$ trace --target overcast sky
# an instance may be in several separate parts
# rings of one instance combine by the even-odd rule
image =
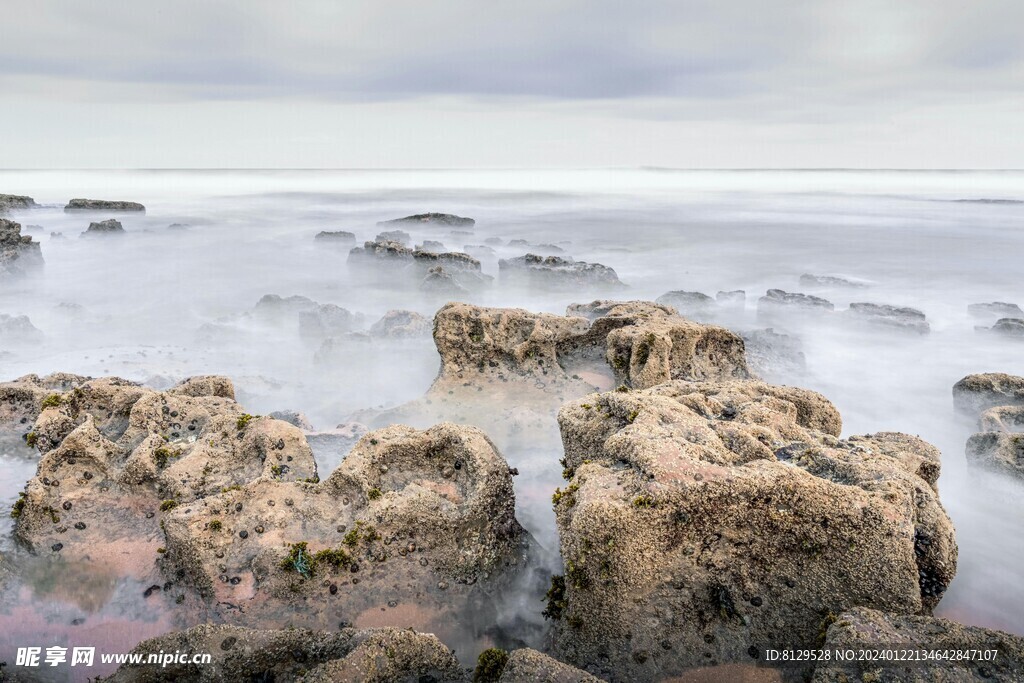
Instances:
[[[1024,168],[1024,2],[1017,0],[676,1],[534,0],[289,0],[4,0],[0,39],[0,167],[568,167],[587,166]]]

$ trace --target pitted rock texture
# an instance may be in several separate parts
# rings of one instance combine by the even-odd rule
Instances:
[[[1024,406],[1024,378],[1004,373],[984,373],[969,375],[958,381],[953,388],[954,407],[960,412],[973,417],[989,408],[1001,406]]]
[[[34,241],[30,235],[22,235],[22,225],[16,222],[0,218],[0,277],[11,275],[23,275],[39,268],[43,263],[41,248],[39,243]]]
[[[316,477],[315,460],[300,430],[282,421],[249,416],[234,402],[231,381],[220,377],[195,377],[163,393],[117,378],[94,379],[46,398],[30,437],[42,454],[36,476],[29,481],[19,502],[14,536],[36,553],[58,553],[75,558],[118,557],[127,547],[137,551],[129,561],[150,567],[162,542],[161,521],[171,509],[256,479],[272,480]]]
[[[330,628],[344,617],[359,625],[365,621],[407,626],[414,616],[435,628],[472,629],[473,614],[493,625],[494,593],[526,563],[529,537],[515,519],[515,499],[508,465],[482,431],[472,427],[442,423],[422,432],[398,425],[366,434],[330,476],[322,481],[281,481],[279,476],[265,476],[178,507],[165,516],[166,552],[160,560],[165,574],[197,589],[208,607],[225,620],[248,625],[274,623]],[[394,609],[394,617],[380,610]]]
[[[935,486],[939,471],[939,451],[916,437],[889,432],[840,440],[841,420],[836,408],[816,392],[749,381],[725,382],[669,382],[644,391],[618,391],[589,396],[564,406],[559,415],[569,485],[554,496],[565,574],[553,582],[547,614],[557,617],[556,656],[579,666],[597,662],[615,680],[659,681],[689,667],[752,661],[750,653],[772,647],[813,647],[828,616],[862,604],[901,613],[928,614],[955,575],[957,553],[952,524],[939,502]]]
[[[613,268],[597,263],[588,263],[555,256],[543,256],[535,254],[528,254],[511,259],[503,259],[499,261],[499,271],[501,280],[514,283],[519,282],[538,287],[558,289],[584,287],[614,289],[620,289],[625,286],[619,279]]]
[[[438,213],[423,213],[409,216],[402,218],[378,222],[377,226],[423,225],[468,228],[472,228],[475,224],[475,220],[471,218],[457,216],[452,214]]]
[[[69,391],[89,380],[87,377],[65,373],[55,373],[41,378],[37,375],[27,375],[9,382],[0,383],[0,432],[11,432],[26,436],[32,431],[35,421],[44,408],[44,402],[51,397],[59,398],[61,393]]]
[[[145,206],[139,203],[126,201],[97,200],[91,199],[78,198],[71,199],[65,207],[65,212],[90,211],[125,212],[146,212]]]
[[[879,683],[963,683],[999,681],[1019,681],[1024,674],[1024,638],[1000,631],[965,625],[939,618],[891,614],[865,608],[857,608],[840,614],[827,631],[823,647],[840,650],[882,646],[943,651],[997,650],[994,661],[958,661],[948,660],[907,662],[904,666],[890,662],[883,666],[860,657],[860,661],[820,663],[816,665],[812,683],[846,683],[868,681]]]

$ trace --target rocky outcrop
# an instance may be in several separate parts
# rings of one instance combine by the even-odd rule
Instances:
[[[993,319],[1004,318],[1024,318],[1024,311],[1016,303],[998,302],[990,302],[988,303],[978,303],[968,305],[968,312],[972,317]]]
[[[277,295],[269,294],[262,297],[257,303],[252,312],[253,319],[263,324],[277,326],[297,324],[299,335],[306,339],[317,340],[350,332],[363,326],[365,321],[361,314],[351,312],[334,304],[321,304],[303,296],[282,297]]]
[[[88,381],[87,377],[65,373],[56,373],[41,378],[37,375],[27,375],[9,382],[0,383],[0,432],[14,432],[26,436],[30,433],[37,418],[44,408],[61,399],[61,394],[69,391]],[[30,438],[34,445],[36,439]]]
[[[409,265],[413,259],[413,250],[406,246],[402,242],[390,240],[366,241],[362,247],[356,247],[351,250],[348,257],[349,264],[356,265],[368,264],[377,265]]]
[[[464,245],[463,251],[473,257],[479,259],[488,259],[497,257],[497,253],[492,247],[485,245]]]
[[[7,194],[0,194],[0,215],[13,211],[25,210],[35,208],[38,206],[32,197]]]
[[[432,240],[424,240],[423,244],[416,245],[415,250],[420,251],[439,253],[447,251],[444,244],[438,241]]]
[[[553,581],[546,614],[556,620],[555,654],[576,665],[594,665],[622,680],[663,680],[688,667],[750,661],[766,648],[815,647],[830,615],[861,605],[907,614],[928,614],[955,575],[957,552],[952,525],[938,499],[939,452],[916,437],[888,432],[839,440],[842,425],[837,411],[821,394],[745,380],[729,382],[668,382],[644,391],[617,391],[589,396],[564,406],[559,414],[568,486],[554,496],[565,574]]]
[[[807,274],[802,274],[799,279],[800,286],[810,288],[863,288],[867,287],[867,283],[842,277]]]
[[[418,338],[430,336],[432,329],[432,321],[424,316],[413,311],[403,310],[391,310],[371,326],[369,332],[372,337],[397,339],[412,338]]]
[[[121,223],[115,219],[108,219],[100,222],[92,222],[87,229],[81,236],[108,235],[122,234],[125,232]]]
[[[146,212],[145,206],[139,203],[126,201],[118,201],[100,200],[76,198],[69,201],[64,210],[66,212],[93,211],[118,212]]]
[[[23,275],[39,268],[43,263],[40,244],[34,241],[31,236],[21,234],[21,224],[0,217],[0,277],[11,275]]]
[[[354,243],[356,238],[354,233],[346,231],[321,231],[315,236],[315,240],[334,243]]]
[[[758,299],[758,313],[769,313],[782,310],[813,311],[818,312],[834,310],[834,304],[827,300],[816,296],[799,293],[791,293],[778,289],[768,289],[766,295]]]
[[[711,313],[717,305],[715,299],[701,292],[677,290],[668,292],[657,298],[656,303],[674,307],[683,317],[704,317]]]
[[[496,683],[599,683],[600,679],[582,670],[556,660],[549,656],[528,648],[510,651]]]
[[[979,417],[979,431],[1016,432],[1024,432],[1024,405],[1009,406],[997,406],[984,410]]]
[[[475,226],[475,220],[471,218],[461,217],[455,215],[442,213],[423,213],[409,216],[402,218],[378,222],[377,226],[400,226],[404,224],[454,227],[469,228]]]
[[[0,314],[0,346],[15,347],[36,345],[42,342],[44,338],[43,333],[33,325],[28,317],[23,315],[14,316],[6,314]]]
[[[412,240],[411,236],[406,232],[402,230],[394,230],[390,231],[385,231],[378,234],[374,240],[379,243],[394,242],[406,246],[410,244]]]
[[[924,313],[915,308],[869,303],[851,303],[844,315],[853,322],[905,332],[920,334],[926,334],[930,332],[930,326]]]
[[[152,683],[186,681],[220,682],[243,681],[298,681],[311,682],[353,681],[384,683],[395,681],[435,681],[439,683],[466,683],[467,677],[451,650],[445,646],[433,635],[389,628],[358,630],[351,628],[326,631],[312,631],[301,629],[259,630],[223,625],[204,624],[187,630],[168,634],[142,642],[132,652],[148,656],[179,652],[211,654],[212,660],[205,664],[125,664],[106,680],[110,683]]]
[[[1024,319],[1020,318],[1000,318],[990,329],[991,332],[1004,337],[1015,338],[1024,338]]]
[[[445,423],[421,431],[398,425],[366,434],[328,479],[296,481],[289,463],[279,463],[278,470],[168,512],[164,520],[168,551],[161,557],[165,575],[179,577],[199,591],[206,605],[222,618],[237,623],[276,623],[283,620],[296,625],[332,628],[341,612],[357,623],[382,619],[381,608],[396,610],[389,625],[398,625],[411,612],[440,631],[473,628],[471,613],[493,624],[494,594],[527,560],[528,537],[515,518],[515,499],[509,467],[480,429]]]
[[[891,681],[895,683],[960,683],[1019,680],[1024,670],[1024,638],[999,631],[961,624],[943,619],[886,613],[866,608],[857,608],[840,614],[828,628],[823,646],[833,651],[851,649],[858,651],[873,647],[903,648],[907,650],[996,652],[993,659],[958,660],[945,658],[931,661],[881,662],[858,656],[855,661],[837,662],[820,662],[816,665],[812,683],[848,683],[854,681]]]
[[[396,241],[365,242],[363,247],[354,248],[349,252],[348,263],[356,267],[388,267],[390,276],[398,269],[404,281],[417,283],[421,289],[434,292],[462,294],[488,285],[493,281],[492,277],[483,273],[480,262],[467,254],[456,252],[435,252],[411,249]]]
[[[535,286],[555,288],[585,287],[618,289],[624,286],[613,269],[598,263],[589,263],[571,260],[555,256],[543,256],[531,254],[499,261],[499,272],[503,281],[520,282]]]
[[[800,338],[777,332],[771,328],[761,330],[757,330],[741,333],[744,341],[747,361],[754,374],[768,378],[797,376],[806,373],[806,359]]]
[[[1024,434],[1017,432],[987,431],[973,434],[968,440],[966,447],[966,455],[968,464],[988,471],[1013,477],[1024,480]]]
[[[983,373],[969,375],[957,382],[953,388],[953,397],[954,407],[960,412],[975,418],[988,408],[1003,406],[1024,406],[1024,378],[1003,373]]]

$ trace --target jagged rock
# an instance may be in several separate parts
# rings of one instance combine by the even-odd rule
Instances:
[[[34,442],[42,453],[36,476],[27,483],[15,525],[15,536],[35,552],[79,559],[104,557],[107,561],[128,563],[124,571],[139,576],[152,570],[157,546],[163,546],[161,523],[176,505],[188,507],[218,492],[256,480],[301,479],[317,475],[311,452],[298,428],[277,420],[247,416],[232,399],[232,383],[223,377],[197,377],[185,381],[163,393],[117,378],[93,379],[48,398],[33,427]]]
[[[13,210],[25,210],[35,208],[38,206],[32,197],[7,194],[0,194],[0,215]]]
[[[363,247],[355,247],[349,253],[348,260],[349,264],[375,264],[408,265],[413,261],[413,250],[398,241],[388,240],[382,241],[366,241]]]
[[[42,342],[44,338],[43,333],[33,325],[28,317],[23,315],[14,316],[6,314],[0,314],[0,344],[14,346],[36,345]]]
[[[775,332],[772,328],[761,330],[755,330],[743,333],[747,361],[754,374],[766,377],[801,375],[806,372],[806,358],[803,352],[803,346],[799,339],[790,335]]]
[[[969,375],[958,381],[953,388],[953,396],[954,406],[958,411],[975,417],[988,408],[1000,406],[1024,406],[1024,378],[1003,373],[983,373]]]
[[[814,288],[867,288],[867,283],[836,276],[824,276],[809,274],[802,274],[799,279],[800,286]]]
[[[78,198],[71,200],[65,207],[64,212],[90,211],[123,212],[146,212],[145,206],[139,203],[124,201],[116,201],[85,199]]]
[[[422,431],[398,425],[366,434],[328,479],[318,482],[279,481],[269,475],[243,483],[239,489],[215,493],[169,512],[164,519],[168,550],[161,561],[165,575],[176,576],[197,589],[209,607],[225,620],[250,624],[282,619],[298,626],[332,627],[340,610],[355,621],[380,619],[385,604],[397,609],[390,626],[402,621],[402,611],[413,610],[434,625],[459,630],[475,628],[466,614],[494,615],[494,597],[527,559],[528,536],[515,519],[515,499],[509,467],[486,436],[476,428],[444,423]]]
[[[425,270],[428,276],[439,268],[453,280],[460,287],[467,290],[478,289],[489,284],[493,281],[492,277],[483,273],[479,260],[465,253],[453,252],[434,252],[418,250],[413,252],[414,265],[420,273]]]
[[[258,630],[225,625],[202,624],[184,631],[166,634],[140,643],[132,652],[144,655],[180,652],[211,654],[212,662],[203,665],[174,663],[162,666],[144,663],[136,665],[124,664],[107,681],[111,683],[152,683],[186,681],[217,683],[239,681],[302,681],[306,683],[344,681],[387,683],[394,681],[425,681],[467,683],[465,674],[451,650],[442,644],[434,635],[390,628],[357,630],[350,628],[326,631],[311,631],[302,629]]]
[[[1024,434],[1018,432],[1014,433],[990,431],[973,434],[967,441],[966,450],[967,461],[969,465],[1018,478],[1024,480]]]
[[[1008,432],[1024,432],[1024,404],[1014,406],[997,406],[984,410],[979,417],[979,431]]]
[[[990,329],[991,332],[1007,337],[1016,338],[1020,338],[1024,337],[1024,319],[1014,318],[1000,318]]]
[[[656,303],[674,307],[683,317],[705,317],[715,309],[715,299],[701,292],[677,290],[668,292],[657,298]]]
[[[437,225],[457,227],[471,227],[475,225],[475,220],[471,218],[460,217],[455,215],[442,213],[424,213],[401,218],[378,222],[377,226],[397,226],[405,224],[420,224]]]
[[[991,302],[987,303],[978,303],[968,305],[968,312],[971,316],[979,318],[1024,318],[1024,311],[1016,303],[998,302]]]
[[[401,268],[405,272],[409,281],[417,282],[421,288],[430,291],[443,291],[461,293],[490,284],[494,278],[483,273],[479,261],[467,254],[456,252],[438,253],[420,250],[413,250],[397,242],[391,241],[381,242],[365,242],[364,247],[352,249],[349,254],[349,263],[356,266],[381,265]]]
[[[716,295],[716,300],[720,306],[732,308],[742,308],[745,306],[746,296],[744,290],[733,290],[729,291],[719,291]]]
[[[320,231],[315,237],[316,240],[321,241],[333,242],[350,243],[355,242],[356,238],[354,233],[346,231]]]
[[[926,334],[930,332],[930,326],[924,313],[917,309],[870,303],[851,303],[845,315],[854,321],[866,323],[871,325],[920,334]]]
[[[758,313],[780,310],[795,309],[809,311],[834,311],[834,304],[820,297],[799,293],[789,293],[779,289],[768,289],[766,295],[758,299]]]
[[[499,269],[502,279],[514,282],[520,281],[533,285],[558,288],[588,286],[593,287],[620,288],[624,286],[613,269],[598,263],[587,263],[580,261],[574,261],[555,256],[544,257],[533,253],[510,259],[499,260]]]
[[[283,411],[275,411],[270,413],[269,417],[289,423],[298,428],[304,432],[310,432],[314,431],[313,427],[306,415],[301,412],[292,410],[285,410]]]
[[[121,223],[115,219],[108,219],[100,222],[92,222],[87,229],[81,236],[107,235],[122,234],[125,232]]]
[[[379,243],[394,242],[405,246],[409,245],[412,240],[411,236],[407,232],[400,230],[395,230],[391,231],[386,231],[379,233],[374,240]]]
[[[71,390],[86,382],[90,378],[66,373],[56,373],[41,378],[37,375],[26,375],[10,382],[0,383],[0,431],[17,432],[21,434],[29,434],[37,418],[44,408],[43,404],[49,398]]]
[[[438,241],[432,240],[424,240],[423,244],[415,246],[415,250],[419,251],[439,253],[447,251],[444,244]]]
[[[555,656],[577,666],[596,662],[621,680],[662,680],[690,666],[751,661],[751,652],[772,648],[813,648],[828,616],[859,605],[912,614],[929,614],[954,576],[957,556],[953,526],[938,500],[939,450],[915,437],[889,432],[840,440],[841,422],[837,409],[816,392],[749,381],[727,382],[668,382],[644,391],[609,392],[568,403],[559,413],[569,486],[554,497],[565,575],[553,582],[547,614],[556,618]]]
[[[892,614],[861,607],[840,614],[827,631],[823,647],[833,651],[884,647],[910,650],[963,651],[967,650],[998,651],[993,661],[944,659],[931,661],[881,662],[858,656],[855,661],[818,662],[811,683],[850,683],[854,681],[876,681],[880,683],[969,683],[975,681],[1017,681],[1024,670],[1024,638],[995,630],[963,625],[949,620],[929,617]]]
[[[21,224],[5,219],[0,219],[0,277],[11,275],[22,275],[40,267],[43,263],[40,244],[34,241],[31,236],[21,234]]]
[[[401,339],[426,337],[430,335],[432,330],[432,321],[424,316],[413,311],[403,310],[391,310],[371,326],[369,332],[372,337]]]

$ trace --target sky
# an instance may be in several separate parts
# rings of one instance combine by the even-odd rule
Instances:
[[[690,168],[1024,168],[1024,39],[1024,3],[1019,0],[709,0],[517,0],[513,2],[466,0],[357,2],[348,0],[4,0],[0,29],[0,168],[419,168],[660,166]]]

